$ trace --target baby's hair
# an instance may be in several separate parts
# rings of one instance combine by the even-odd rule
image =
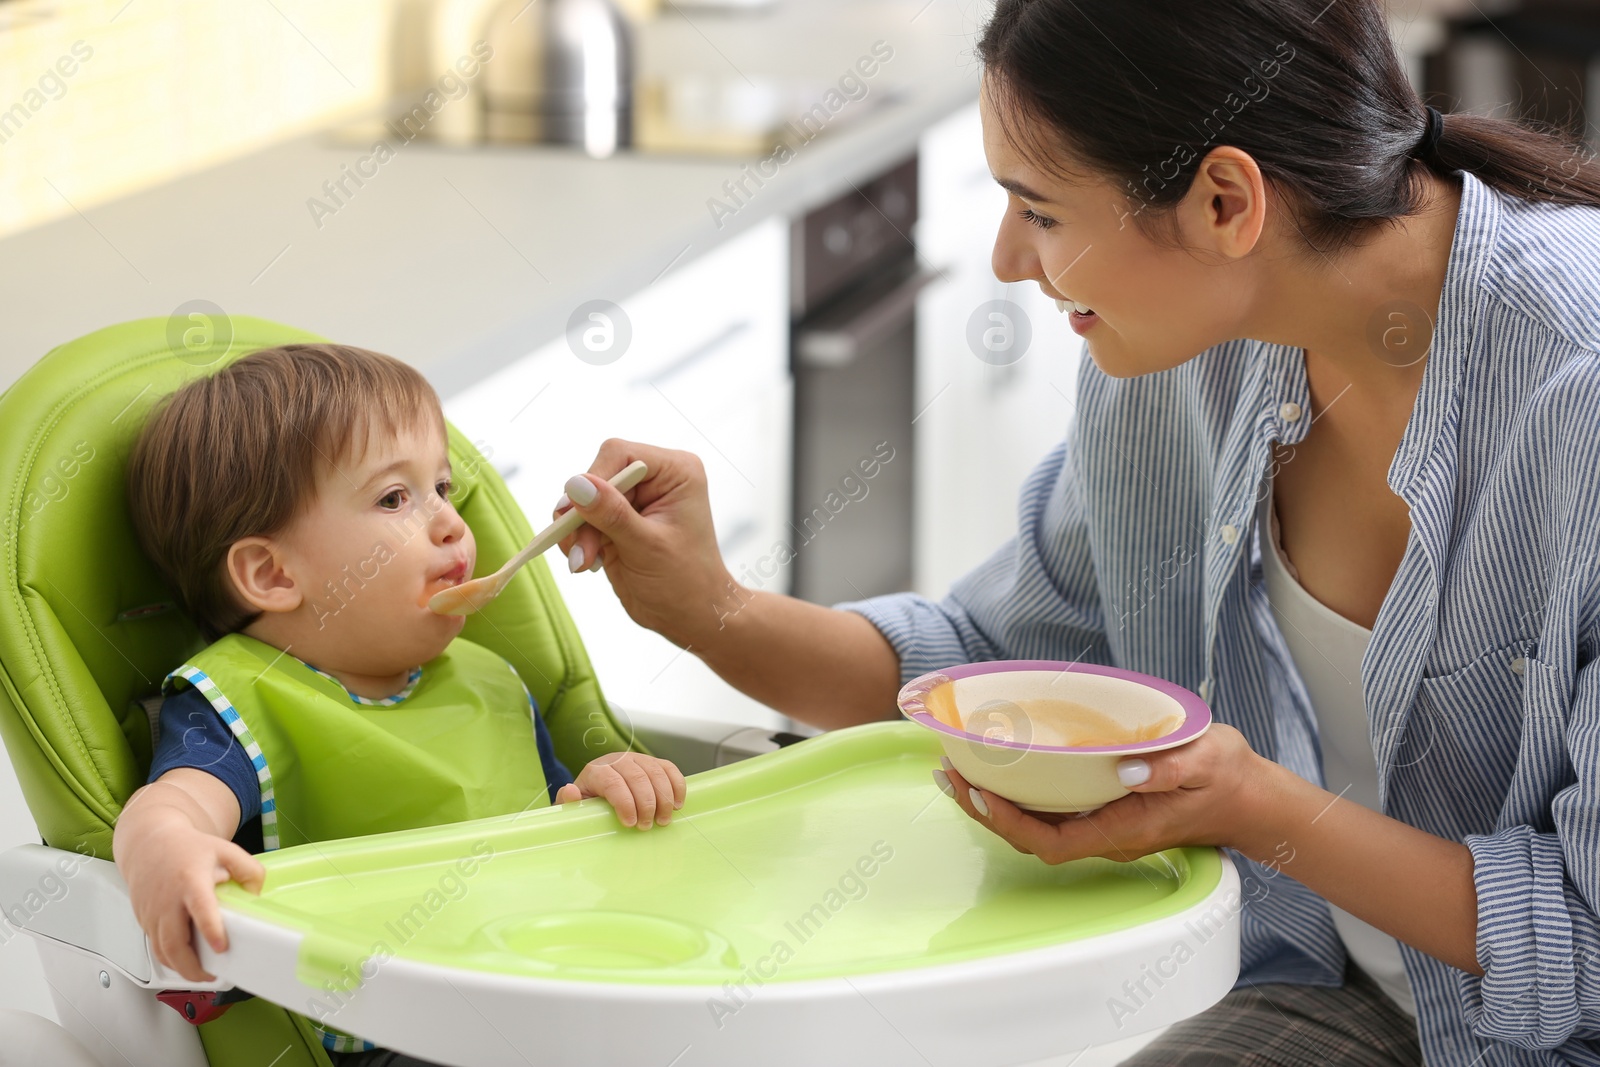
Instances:
[[[318,343],[286,345],[254,352],[174,392],[152,415],[133,446],[127,473],[128,505],[139,543],[172,587],[208,641],[246,626],[256,615],[235,596],[224,566],[230,545],[244,537],[277,535],[313,501],[318,477],[361,460],[374,432],[392,434],[432,425],[443,431],[443,414],[437,393],[415,368],[393,357],[351,346]]]

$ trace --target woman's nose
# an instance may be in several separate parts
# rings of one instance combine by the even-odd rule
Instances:
[[[999,226],[991,259],[992,270],[998,280],[1008,283],[1043,279],[1043,273],[1039,259],[1026,235],[1018,233],[1008,212]]]

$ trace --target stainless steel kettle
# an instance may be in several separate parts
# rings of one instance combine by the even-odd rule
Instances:
[[[485,66],[482,88],[483,130],[487,140],[497,142],[568,144],[583,148],[590,156],[605,157],[633,143],[633,28],[612,0],[507,0],[494,8],[485,28],[485,38],[495,49],[495,61]]]

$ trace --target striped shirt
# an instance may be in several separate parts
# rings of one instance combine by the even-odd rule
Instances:
[[[1539,204],[1503,196],[1467,173],[1435,334],[1418,397],[1386,480],[1410,508],[1411,532],[1360,668],[1379,778],[1379,803],[1387,815],[1470,848],[1478,900],[1477,958],[1486,975],[1475,977],[1402,945],[1429,1065],[1600,1064],[1600,630],[1600,361],[1600,210]],[[1260,753],[1320,786],[1320,746],[1310,706],[1265,594],[1254,512],[1276,441],[1293,446],[1310,430],[1308,387],[1302,350],[1243,339],[1218,346],[1167,372],[1115,380],[1082,360],[1073,428],[1023,485],[1017,534],[937,602],[906,593],[841,604],[873,621],[898,652],[904,679],[959,662],[1012,658],[1076,659],[1148,672],[1194,689]],[[1302,885],[1235,854],[1244,885],[1240,981],[1339,985],[1345,956],[1326,903]]]

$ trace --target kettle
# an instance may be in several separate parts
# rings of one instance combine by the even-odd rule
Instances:
[[[577,145],[592,157],[606,157],[633,142],[633,29],[613,0],[507,0],[495,7],[485,26],[485,38],[495,48],[495,63],[485,65],[481,96],[484,138],[492,142]]]

